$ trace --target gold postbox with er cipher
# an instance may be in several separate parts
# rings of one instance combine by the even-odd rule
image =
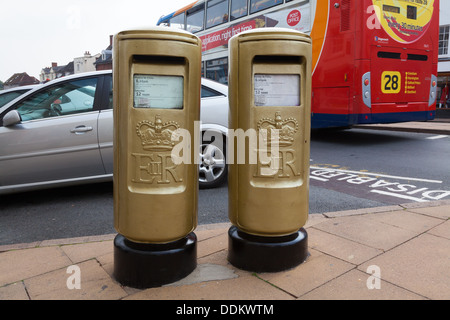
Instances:
[[[195,126],[200,117],[201,46],[199,38],[185,31],[169,28],[155,27],[150,29],[122,31],[114,37],[113,73],[114,111],[114,225],[119,234],[115,241],[115,274],[119,281],[132,287],[151,287],[174,281],[190,273],[196,266],[196,238],[193,232],[197,225],[198,169],[193,158],[196,153],[192,149],[191,161],[176,161],[173,156],[174,148],[180,143],[184,143],[183,153],[191,147],[189,139],[179,133],[183,130],[191,137],[195,136]],[[147,273],[137,278],[139,273]]]
[[[307,255],[307,235],[303,227],[308,219],[309,199],[310,123],[311,101],[311,62],[312,50],[310,37],[297,31],[277,28],[262,28],[238,34],[230,40],[229,101],[230,105],[228,146],[229,178],[229,218],[233,225],[229,231],[229,260],[234,266],[253,271],[278,271],[293,267],[304,261]],[[242,149],[242,142],[247,145]],[[243,149],[247,154],[242,155]]]

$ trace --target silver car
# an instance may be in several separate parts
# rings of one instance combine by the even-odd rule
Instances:
[[[95,182],[111,181],[113,173],[113,142],[112,71],[100,71],[69,76],[52,81],[32,90],[0,108],[0,194],[46,188]],[[202,92],[201,109],[202,131],[213,130],[220,133],[224,140],[227,133],[228,113],[227,86],[202,78]],[[225,150],[217,147],[211,143],[213,139],[207,138],[202,140],[200,153],[202,161],[199,167],[200,176],[199,181],[201,187],[214,187],[221,184],[226,179]]]
[[[38,85],[31,85],[16,87],[9,89],[4,90],[0,90],[0,108],[23,94],[41,85],[36,84]]]

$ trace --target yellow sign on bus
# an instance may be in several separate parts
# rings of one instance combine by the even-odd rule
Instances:
[[[386,94],[396,94],[400,92],[401,90],[401,83],[402,77],[400,72],[394,71],[386,71],[382,73],[381,82],[381,91]]]
[[[378,18],[383,28],[392,38],[400,43],[411,43],[417,40],[423,36],[430,25],[433,14],[435,0],[404,0],[400,1],[396,0],[373,0],[373,4],[380,9],[376,10]]]

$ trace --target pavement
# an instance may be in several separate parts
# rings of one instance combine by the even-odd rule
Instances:
[[[407,122],[401,123],[379,124],[355,125],[354,128],[367,129],[379,130],[398,131],[409,132],[424,133],[440,135],[450,135],[450,108],[445,109],[439,109],[441,117],[431,121],[421,122]]]
[[[240,270],[227,261],[229,223],[201,225],[194,231],[198,238],[197,249],[197,268],[189,275],[180,281],[160,287],[141,290],[123,286],[115,280],[113,273],[114,259],[112,242],[116,234],[66,239],[52,239],[31,243],[0,246],[0,300],[216,300],[446,300],[450,299],[450,199],[432,202],[414,203],[320,214],[310,214],[305,228],[308,234],[308,257],[305,262],[292,269],[274,273],[257,273]],[[395,126],[398,130],[421,131],[450,136],[450,121],[437,121],[402,124]],[[379,128],[387,126],[371,125]]]

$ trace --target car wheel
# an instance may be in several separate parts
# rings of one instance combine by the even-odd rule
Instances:
[[[200,148],[199,180],[199,185],[201,189],[218,187],[226,180],[228,172],[226,162],[225,152],[220,148],[212,143],[203,142]]]

